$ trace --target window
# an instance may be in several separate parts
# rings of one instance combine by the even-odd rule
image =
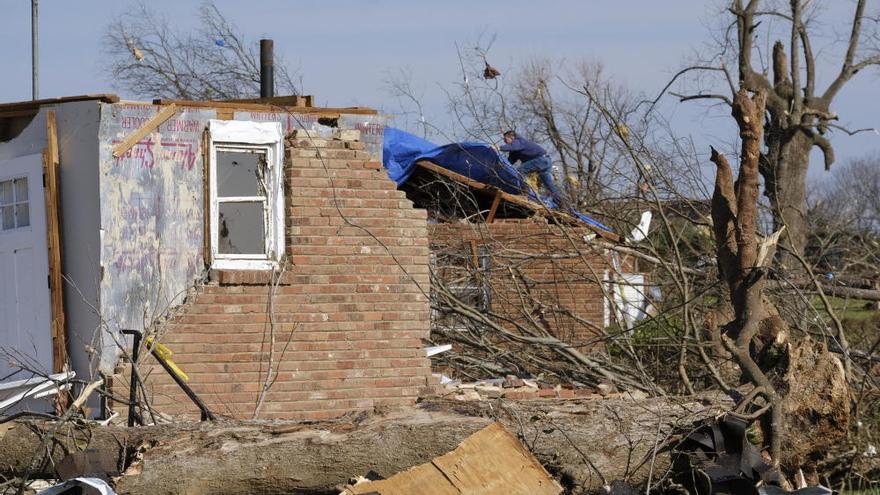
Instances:
[[[209,126],[210,133],[209,188],[210,242],[213,268],[230,269],[270,269],[277,265],[284,248],[283,186],[282,177],[282,131],[279,123],[261,123],[242,121],[223,121],[211,120]]]
[[[490,309],[491,293],[487,278],[490,267],[490,258],[485,247],[477,248],[475,252],[472,247],[463,249],[450,249],[444,246],[433,244],[431,248],[432,276],[437,277],[453,295],[465,304],[482,312],[486,312]],[[440,304],[435,302],[432,318],[432,324],[439,328],[450,330],[464,331],[475,326],[473,322]]]
[[[26,177],[17,178],[0,181],[0,231],[5,231],[30,226],[29,210],[28,181]]]

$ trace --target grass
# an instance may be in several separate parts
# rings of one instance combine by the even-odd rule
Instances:
[[[880,311],[872,309],[868,309],[868,306],[871,301],[856,299],[851,299],[828,296],[833,310],[841,320],[862,321],[869,319],[878,315]],[[824,317],[829,316],[821,300],[818,296],[813,296],[811,302],[816,310]]]

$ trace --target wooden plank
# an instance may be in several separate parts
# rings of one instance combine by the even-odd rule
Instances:
[[[518,205],[531,210],[536,214],[550,217],[571,224],[587,227],[601,237],[612,242],[618,243],[622,240],[619,235],[586,223],[564,212],[550,209],[543,205],[530,200],[525,197],[507,193],[493,187],[444,168],[427,161],[417,161],[416,165],[463,184],[476,190],[493,192],[500,195],[501,199],[510,203]]]
[[[439,166],[430,162],[422,160],[415,163],[420,167],[450,178],[456,181],[478,190],[495,189],[490,186]],[[502,192],[502,195],[507,194]]]
[[[227,108],[242,111],[285,112],[333,117],[344,114],[376,115],[380,112],[374,109],[363,107],[293,107],[254,103],[243,103],[219,101],[198,101],[171,99],[155,99],[152,104],[161,105],[175,104],[182,107],[209,108],[214,108],[218,109]]]
[[[424,495],[466,495],[470,494],[499,495],[559,495],[563,489],[525,447],[499,423],[495,423],[466,438],[455,450],[425,463],[396,474],[387,479],[367,482],[345,487],[341,493],[345,495],[406,495],[418,493]]]
[[[15,102],[0,104],[0,112],[16,110],[36,109],[44,105],[51,105],[69,102],[96,100],[109,103],[115,103],[119,101],[119,96],[112,94],[93,94],[91,95],[83,95],[63,97],[49,98],[45,99]]]
[[[172,103],[161,110],[146,122],[139,128],[130,134],[120,143],[114,147],[112,153],[113,157],[118,158],[126,152],[139,141],[150,133],[175,114],[178,110],[177,105]]]
[[[210,173],[210,135],[208,129],[203,130],[202,143],[203,171],[203,234],[203,262],[208,270],[212,263],[211,243],[213,243],[210,225],[212,220],[210,216],[211,209],[210,206],[211,201],[210,192],[210,182],[213,178]]]
[[[65,315],[63,301],[62,254],[60,214],[59,154],[55,111],[51,109],[46,112],[47,138],[47,147],[44,153],[45,200],[46,204],[49,278],[51,311],[51,327],[53,354],[53,373],[59,373],[64,371],[68,361],[66,345],[67,340]]]
[[[234,120],[234,109],[222,108],[221,109],[217,109],[216,114],[216,118],[219,120]]]
[[[288,96],[281,96],[266,98],[255,98],[239,99],[221,100],[218,102],[229,103],[227,102],[242,103],[252,103],[268,105],[302,107],[312,107],[313,98],[312,95],[290,95]]]
[[[486,219],[486,223],[493,223],[497,210],[502,198],[501,193],[502,191],[498,190],[496,193],[491,206],[488,215]]]

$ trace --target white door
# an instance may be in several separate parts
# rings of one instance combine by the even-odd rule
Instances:
[[[0,382],[18,380],[30,377],[30,373],[19,373],[14,376],[7,376],[18,368],[14,363],[22,363],[26,367],[48,374],[52,372],[51,306],[48,285],[48,258],[42,154],[34,154],[7,160],[0,160]]]

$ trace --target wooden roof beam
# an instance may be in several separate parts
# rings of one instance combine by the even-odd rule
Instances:
[[[444,168],[425,160],[416,161],[417,166],[443,176],[477,190],[497,194],[503,200],[527,208],[540,215],[551,217],[558,220],[585,226],[606,240],[617,243],[621,241],[620,236],[614,233],[586,223],[575,217],[564,212],[550,209],[543,205],[521,196],[504,192],[499,189]]]
[[[317,107],[301,107],[278,105],[259,103],[244,103],[225,101],[197,101],[174,99],[154,99],[152,104],[159,105],[169,105],[173,103],[181,107],[212,108],[248,111],[281,112],[288,112],[298,114],[312,114],[332,117],[344,114],[375,115],[379,115],[377,110],[364,107],[329,107],[325,108]]]

